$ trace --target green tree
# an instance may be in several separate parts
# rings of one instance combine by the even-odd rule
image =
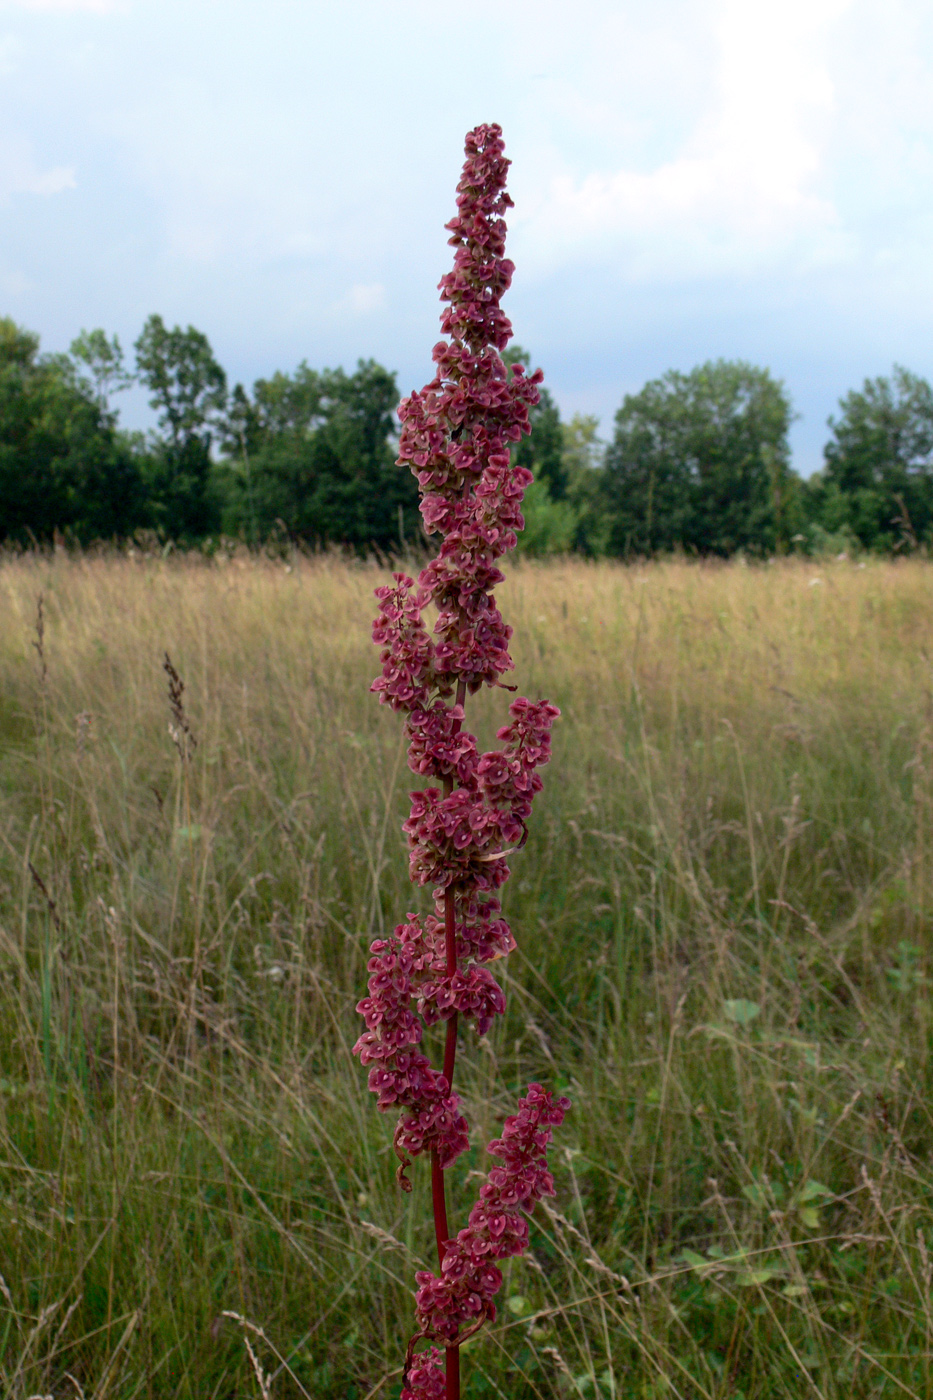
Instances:
[[[568,423],[561,425],[562,439],[562,458],[567,481],[567,503],[573,508],[576,519],[573,544],[575,550],[594,557],[607,553],[608,539],[607,519],[603,501],[606,445],[598,437],[599,421],[595,416],[577,413]]]
[[[728,555],[741,548],[766,553],[785,546],[797,522],[796,485],[789,464],[788,430],[792,415],[785,389],[768,371],[746,363],[720,360],[706,363],[685,374],[673,370],[626,398],[617,414],[615,436],[607,451],[603,491],[610,551],[616,555],[647,554],[681,547],[702,554]]]
[[[302,361],[292,376],[278,371],[270,378],[255,381],[252,399],[239,382],[233,389],[222,427],[221,439],[230,469],[224,523],[230,533],[245,533],[250,545],[276,527],[294,530],[298,466],[310,436],[324,419],[320,376]]]
[[[342,543],[361,548],[396,548],[400,535],[411,540],[418,530],[417,485],[409,472],[397,466],[392,443],[395,432],[394,409],[399,397],[395,376],[374,361],[365,360],[350,375],[342,369],[314,371],[303,361],[292,376],[279,371],[269,379],[256,381],[251,398],[240,385],[235,387],[223,442],[237,482],[226,517],[229,529],[267,535],[277,527],[311,544]]]
[[[535,480],[526,492],[522,508],[525,525],[518,537],[518,548],[521,553],[537,557],[558,554],[567,554],[575,548],[579,521],[578,512],[567,498],[555,500],[551,497],[545,480]]]
[[[541,386],[539,403],[529,412],[531,435],[523,437],[513,452],[513,462],[532,471],[537,482],[546,484],[549,495],[553,501],[563,500],[567,493],[568,478],[564,463],[562,427],[558,408],[546,386]],[[504,352],[503,359],[508,367],[520,363],[529,375],[532,371],[531,357],[521,346],[513,345]]]
[[[90,386],[80,378],[68,356],[39,356],[39,338],[8,319],[0,319],[0,539],[48,540],[56,530],[69,531],[83,541],[128,534],[141,522],[142,502],[138,465]]]
[[[322,376],[302,361],[292,376],[278,371],[268,379],[259,379],[254,383],[252,400],[240,384],[235,386],[224,424],[223,443],[229,453],[235,444],[255,453],[273,442],[296,451],[327,416]]]
[[[525,528],[519,538],[518,547],[521,552],[536,555],[577,552],[594,556],[606,553],[605,511],[601,497],[605,446],[598,438],[598,419],[592,415],[575,414],[569,423],[560,423],[562,477],[564,485],[563,495],[556,499],[552,496],[546,476],[537,478],[527,493],[523,509]]]
[[[83,330],[71,343],[70,352],[72,358],[89,379],[99,406],[106,413],[109,409],[109,398],[111,394],[121,392],[134,382],[134,375],[126,369],[123,352],[119,339],[116,335],[109,339],[103,329],[97,328],[90,331]]]
[[[220,522],[220,503],[211,489],[211,449],[214,426],[218,424],[226,402],[226,375],[214,356],[206,335],[192,327],[167,329],[160,315],[151,314],[135,344],[138,377],[150,392],[150,406],[156,410],[161,431],[144,465],[153,523],[172,539],[199,539],[217,529]]]
[[[599,419],[594,415],[576,413],[569,422],[562,425],[562,461],[570,489],[581,480],[590,480],[604,467],[605,445],[599,438]]]
[[[865,380],[861,391],[852,390],[840,402],[840,417],[828,419],[832,435],[824,450],[825,467],[810,487],[810,495],[818,523],[830,531],[848,531],[864,548],[888,550],[933,542],[933,390],[928,382],[902,367],[894,366],[891,376]]]

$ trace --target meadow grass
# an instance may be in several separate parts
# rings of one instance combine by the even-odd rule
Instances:
[[[933,1394],[930,927],[933,898],[933,569],[922,561],[761,565],[520,563],[499,595],[512,626],[519,692],[560,704],[554,758],[504,901],[520,947],[504,974],[510,1009],[487,1039],[465,1038],[457,1074],[477,1145],[453,1170],[452,1223],[461,1223],[487,1141],[530,1078],[571,1093],[574,1105],[551,1153],[559,1196],[534,1217],[531,1252],[507,1268],[498,1323],[463,1349],[469,1397],[689,1400],[829,1399]],[[0,1388],[5,1396],[160,1397],[395,1397],[412,1316],[412,1274],[434,1258],[427,1172],[416,1169],[414,1202],[396,1190],[390,1121],[375,1112],[352,1046],[369,940],[425,901],[409,884],[401,830],[410,785],[398,723],[372,697],[371,590],[388,569],[330,559],[277,561],[52,556],[0,563],[0,1275]],[[489,694],[474,701],[480,739],[491,744],[507,698]],[[165,652],[186,688],[169,706]]]

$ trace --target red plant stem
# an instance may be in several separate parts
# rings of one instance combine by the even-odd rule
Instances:
[[[450,1347],[445,1350],[445,1400],[460,1400],[460,1356],[459,1347]]]
[[[446,973],[449,978],[456,973],[458,965],[456,947],[456,894],[453,886],[448,886],[445,891],[445,933]],[[452,1089],[454,1067],[455,1062],[458,1020],[458,1014],[455,1010],[447,1021],[443,1066],[443,1073],[448,1082],[448,1086]]]
[[[445,1188],[443,1173],[438,1161],[436,1150],[432,1149],[431,1163],[432,1179],[432,1195],[439,1264],[443,1262],[446,1242],[449,1237],[446,1209]],[[445,891],[445,935],[446,969],[448,975],[452,975],[457,968],[455,929],[456,896],[452,887],[448,886]],[[455,1064],[458,1022],[458,1014],[455,1010],[446,1023],[443,1068],[443,1074],[451,1088]]]
[[[431,1174],[432,1200],[439,1265],[442,1263],[449,1234],[446,1209],[445,1186],[443,1172],[440,1166],[436,1149],[431,1150]]]
[[[432,1201],[439,1265],[442,1266],[449,1234],[444,1175],[439,1163],[436,1149],[432,1149],[431,1158]],[[445,934],[445,968],[447,976],[452,976],[457,972],[456,927],[456,894],[453,885],[445,887],[444,902]],[[459,1346],[455,1345],[445,1348],[445,1400],[460,1400],[460,1357]],[[448,1091],[452,1091],[456,1052],[458,1016],[456,1011],[447,1019],[444,1050],[443,1072],[448,1084]],[[455,704],[462,707],[465,701],[466,683],[460,680],[457,689]],[[454,787],[453,776],[443,779],[444,796],[450,796]],[[460,722],[455,722],[454,731],[460,730]]]

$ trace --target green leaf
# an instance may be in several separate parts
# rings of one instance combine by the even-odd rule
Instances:
[[[789,1298],[796,1298],[804,1296],[808,1294],[809,1290],[807,1286],[802,1284],[789,1284],[781,1290],[781,1296]]]
[[[761,1008],[757,1003],[744,999],[736,999],[734,1000],[726,1000],[723,1005],[726,1017],[733,1022],[742,1026],[747,1026],[760,1015]]]
[[[762,1266],[741,1271],[736,1275],[736,1282],[742,1287],[759,1286],[777,1277],[781,1277],[783,1272],[779,1267]]]
[[[517,1317],[523,1317],[533,1310],[528,1298],[524,1295],[516,1294],[508,1297],[506,1305],[510,1313]]]
[[[178,827],[175,833],[177,838],[183,841],[189,841],[194,842],[200,840],[203,828],[198,824],[193,825]]]
[[[797,1199],[801,1203],[821,1198],[833,1197],[835,1193],[829,1188],[815,1180],[808,1180],[798,1194]]]
[[[820,1218],[818,1210],[812,1207],[801,1207],[798,1212],[801,1220],[808,1229],[817,1229],[820,1225]]]
[[[710,1262],[694,1251],[687,1249],[683,1249],[679,1257],[679,1260],[687,1264],[695,1271],[703,1271],[707,1270],[711,1267]]]

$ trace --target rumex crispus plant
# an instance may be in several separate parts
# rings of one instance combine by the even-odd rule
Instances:
[[[494,1298],[503,1280],[496,1263],[528,1247],[527,1212],[553,1189],[545,1148],[570,1103],[533,1083],[488,1150],[495,1159],[464,1227],[452,1237],[448,1224],[444,1172],[469,1145],[468,1130],[453,1083],[459,1018],[483,1034],[505,1006],[504,994],[487,966],[516,946],[496,893],[508,878],[507,856],[524,842],[532,801],[542,784],[536,769],[550,758],[550,728],[559,711],[546,701],[513,700],[508,724],[497,732],[503,748],[482,754],[464,723],[466,697],[514,668],[508,649],[511,630],[498,611],[492,589],[504,579],[496,561],[516,544],[523,495],[533,476],[511,462],[510,445],[530,431],[528,412],[539,398],[540,370],[528,378],[517,364],[509,374],[500,355],[512,332],[499,304],[515,269],[504,256],[507,161],[498,125],[481,125],[468,134],[450,242],[456,249],[453,270],[440,281],[445,339],[434,347],[435,379],[401,403],[400,463],[407,463],[419,480],[424,527],[444,539],[439,552],[415,580],[402,573],[376,592],[380,605],[372,636],[382,648],[382,673],[372,687],[382,702],[406,714],[410,769],[441,784],[411,794],[411,815],[406,822],[412,882],[433,888],[434,914],[413,915],[370,948],[368,995],[357,1006],[367,1025],[356,1046],[381,1110],[400,1112],[394,1140],[401,1186],[413,1157],[429,1155],[439,1270],[417,1273],[417,1330],[408,1346],[402,1400],[452,1400],[459,1395],[459,1345],[495,1314]],[[424,1028],[446,1022],[443,1067],[437,1070],[421,1048]],[[429,605],[437,610],[432,636],[422,618]]]

